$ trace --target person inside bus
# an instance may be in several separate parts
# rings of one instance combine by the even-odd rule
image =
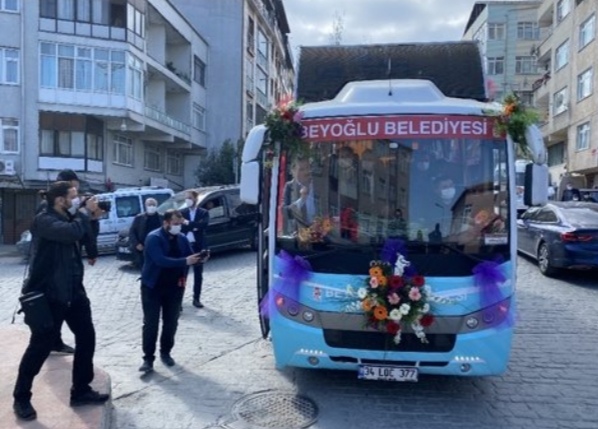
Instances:
[[[293,178],[285,184],[283,203],[283,210],[286,220],[286,230],[290,233],[296,232],[299,227],[308,227],[312,223],[316,213],[315,203],[311,171],[309,159],[299,157],[295,158],[291,166],[291,171]]]
[[[429,216],[435,220],[434,223],[436,228],[440,231],[441,235],[445,237],[450,235],[453,215],[452,214],[454,204],[457,198],[457,191],[453,180],[450,176],[442,175],[436,178],[435,187],[435,195],[433,205],[428,213]]]
[[[563,192],[562,199],[562,201],[580,201],[581,199],[581,195],[579,189],[572,187],[574,186],[570,183],[566,184],[566,188]]]

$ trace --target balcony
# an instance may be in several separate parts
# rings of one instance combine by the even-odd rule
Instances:
[[[539,6],[537,11],[538,21],[540,27],[545,27],[553,24],[554,20],[554,4],[553,0],[543,0]]]
[[[551,77],[550,72],[546,72],[542,77],[535,81],[532,85],[532,90],[534,94],[537,104],[547,104],[549,100],[550,93],[550,89],[548,83]]]
[[[183,134],[188,137],[190,137],[191,131],[191,126],[183,122],[173,118],[169,116],[165,113],[153,107],[146,105],[145,108],[145,117],[151,119],[163,125],[179,132]]]

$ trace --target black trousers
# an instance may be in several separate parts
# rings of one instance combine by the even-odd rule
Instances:
[[[203,264],[199,263],[194,265],[193,266],[194,277],[193,294],[193,301],[200,301],[201,297],[203,278]],[[198,253],[203,250],[201,246],[196,243],[192,243],[193,252]]]
[[[142,285],[141,290],[142,307],[144,315],[142,333],[142,346],[145,360],[154,361],[159,328],[160,314],[162,314],[162,330],[160,338],[160,354],[169,354],[174,346],[175,342],[175,338],[184,290],[183,287],[174,286],[156,285],[153,289]]]
[[[143,251],[139,251],[136,249],[133,250],[134,254],[134,263],[137,268],[141,270],[143,268],[144,260],[144,253]]]
[[[95,350],[95,331],[92,320],[90,302],[86,295],[80,295],[68,307],[52,303],[50,305],[54,320],[54,328],[51,332],[46,331],[34,332],[32,331],[29,344],[22,358],[19,368],[18,375],[13,395],[16,400],[30,400],[32,387],[35,376],[40,372],[41,368],[51,351],[57,337],[56,330],[60,328],[64,320],[75,336],[75,349],[72,376],[72,394],[78,395],[90,390],[90,384],[94,378],[93,363],[93,358]]]

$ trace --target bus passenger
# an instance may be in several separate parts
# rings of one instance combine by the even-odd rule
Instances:
[[[293,162],[291,168],[293,179],[285,184],[284,192],[283,209],[286,221],[286,231],[290,233],[296,232],[299,227],[308,227],[312,223],[316,213],[314,194],[309,159],[297,157]]]

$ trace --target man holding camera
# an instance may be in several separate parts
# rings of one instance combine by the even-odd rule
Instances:
[[[77,197],[77,189],[69,182],[61,181],[51,185],[46,195],[47,208],[37,215],[32,226],[32,253],[30,271],[22,292],[43,292],[51,314],[51,323],[41,329],[30,323],[31,335],[29,344],[22,358],[13,394],[14,400],[13,408],[18,417],[25,420],[35,419],[37,415],[31,403],[33,381],[53,348],[56,338],[56,332],[65,320],[75,337],[76,347],[74,355],[70,406],[103,403],[109,398],[109,394],[102,394],[92,389],[90,385],[94,377],[93,360],[95,349],[95,331],[92,320],[90,304],[83,285],[84,269],[81,259],[81,244],[95,240],[89,220],[90,213],[98,209],[95,198],[89,199],[85,208],[78,208],[73,202]]]
[[[188,239],[180,232],[184,218],[178,210],[171,209],[164,212],[162,227],[151,232],[145,240],[144,253],[145,262],[142,269],[141,299],[144,317],[142,333],[143,363],[138,370],[145,373],[152,372],[158,334],[160,317],[162,313],[162,331],[160,339],[160,356],[165,365],[174,366],[175,362],[170,353],[174,345],[179,316],[189,267],[201,264],[207,259],[206,255],[194,254]]]

